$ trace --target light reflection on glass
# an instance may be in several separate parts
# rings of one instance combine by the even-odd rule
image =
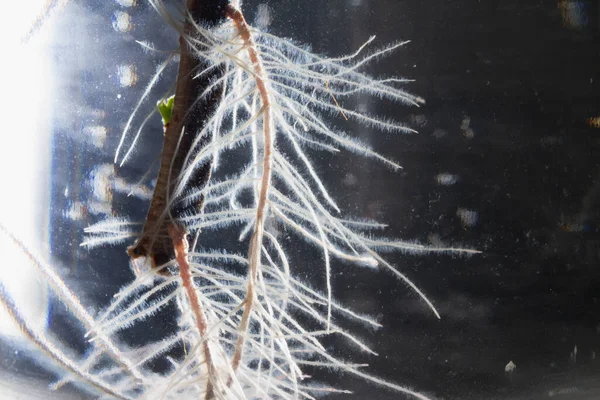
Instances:
[[[2,184],[2,201],[0,209],[0,223],[35,252],[44,255],[49,251],[46,247],[48,231],[50,184],[49,174],[51,162],[51,124],[52,94],[55,89],[48,46],[53,36],[52,23],[45,24],[36,35],[25,43],[24,39],[47,5],[44,0],[32,0],[25,2],[10,2],[9,7],[10,18],[6,18],[2,25],[2,35],[5,48],[4,53],[10,55],[10,60],[3,62],[0,77],[0,86],[4,94],[0,97],[0,108],[2,112],[3,144],[0,148],[0,177]],[[2,270],[0,281],[19,306],[24,317],[41,327],[45,325],[47,301],[45,285],[35,278],[32,263],[22,250],[5,233],[0,238],[0,248],[2,252]],[[7,316],[4,311],[0,309],[0,334],[20,337],[20,332]]]

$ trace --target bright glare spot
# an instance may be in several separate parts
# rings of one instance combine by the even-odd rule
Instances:
[[[460,128],[463,133],[463,136],[467,138],[467,139],[471,139],[473,138],[475,134],[473,130],[470,126],[470,124],[471,120],[469,116],[465,116],[461,122],[461,124]]]
[[[68,207],[63,213],[64,216],[72,220],[80,220],[87,216],[88,212],[86,205],[79,201],[71,203]]]
[[[91,185],[94,198],[102,202],[108,203],[112,203],[113,193],[112,181],[114,174],[114,168],[112,164],[101,164],[92,171],[91,174],[90,185]]]
[[[476,225],[478,220],[478,214],[476,211],[464,209],[465,208],[459,208],[456,213],[459,218],[460,218],[461,222],[462,225],[466,227],[472,227]]]
[[[102,148],[106,142],[107,134],[107,128],[104,126],[97,125],[99,126],[88,126],[84,127],[83,132],[85,139],[91,143],[97,148]]]
[[[126,12],[116,11],[113,16],[113,28],[120,32],[127,32],[131,30],[133,26],[131,20],[131,16]]]
[[[467,130],[470,126],[470,117],[466,116],[462,119],[460,129],[463,131]]]
[[[272,17],[270,7],[266,4],[259,4],[255,23],[259,28],[266,29],[271,25],[272,21]]]
[[[136,83],[138,78],[135,66],[131,65],[122,65],[117,68],[117,73],[119,84],[123,87],[127,87],[134,86]]]
[[[508,373],[512,373],[514,372],[516,368],[516,364],[514,364],[512,360],[505,366],[505,372]]]
[[[0,98],[0,108],[3,112],[2,118],[4,141],[0,149],[0,180],[3,193],[0,210],[0,222],[12,233],[41,255],[46,253],[50,186],[51,134],[51,111],[53,85],[50,58],[46,51],[52,36],[52,19],[48,20],[38,33],[32,36],[26,44],[22,41],[44,8],[46,1],[42,0],[7,1],[8,10],[4,10],[6,17],[0,27],[4,47],[3,53],[10,56],[3,61],[0,79],[3,94]],[[0,235],[0,244],[4,268],[0,279],[22,314],[30,323],[44,326],[46,318],[46,287],[36,276],[35,268],[22,250],[5,235]],[[15,335],[21,334],[0,306],[0,334]]]
[[[444,186],[449,186],[455,184],[458,180],[458,176],[453,174],[447,173],[440,173],[435,178],[437,183]]]

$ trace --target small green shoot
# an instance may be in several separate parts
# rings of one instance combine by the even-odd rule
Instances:
[[[157,103],[157,107],[160,114],[162,118],[163,125],[165,126],[170,123],[172,116],[172,112],[174,104],[174,100],[175,96],[173,95],[166,99],[162,99]]]

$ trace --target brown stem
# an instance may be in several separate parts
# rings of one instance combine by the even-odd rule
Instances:
[[[189,302],[199,334],[204,355],[204,359],[207,366],[208,378],[206,389],[205,399],[208,400],[214,397],[212,378],[216,375],[216,370],[213,363],[208,341],[206,337],[208,330],[208,322],[205,313],[194,284],[188,257],[188,247],[187,234],[184,228],[176,224],[171,224],[168,229],[175,253],[175,258],[179,267],[179,273],[182,280],[182,284]]]
[[[217,108],[220,96],[219,90],[214,90],[201,101],[197,101],[199,95],[216,79],[221,78],[224,72],[223,68],[214,68],[201,79],[194,79],[194,75],[210,66],[207,62],[201,61],[195,55],[195,51],[185,38],[195,37],[194,21],[203,25],[220,23],[225,17],[223,12],[228,0],[187,0],[186,5],[188,13],[179,41],[181,54],[175,92],[175,99],[170,122],[165,127],[163,146],[157,180],[141,236],[134,245],[128,248],[128,254],[134,259],[141,257],[148,257],[154,267],[161,265],[175,258],[178,265],[183,287],[189,302],[202,345],[202,350],[207,369],[208,376],[204,400],[210,400],[214,398],[213,378],[217,376],[207,338],[208,322],[193,281],[188,255],[187,233],[184,227],[172,220],[187,210],[173,206],[172,194],[182,170],[187,167],[184,163],[187,155],[192,151],[197,132],[201,132],[209,118]],[[212,159],[202,165],[198,166],[189,181],[192,185],[203,187],[209,182],[212,165]],[[197,150],[209,144],[210,137],[206,134],[196,145]],[[197,211],[202,214],[204,201],[203,195],[199,202]]]
[[[196,101],[198,97],[214,79],[221,77],[225,71],[221,68],[215,68],[201,79],[194,79],[194,75],[210,66],[196,57],[193,49],[185,38],[195,36],[195,27],[190,19],[186,19],[179,41],[181,53],[175,92],[175,100],[170,123],[165,127],[163,146],[157,180],[141,236],[134,245],[128,249],[128,254],[134,259],[140,257],[149,257],[153,266],[162,265],[174,257],[174,249],[168,233],[169,226],[172,222],[170,215],[176,217],[183,211],[175,208],[166,209],[172,201],[171,196],[180,174],[185,167],[184,162],[187,154],[191,151],[197,132],[201,131],[217,107],[221,93],[218,89],[206,96],[205,101]],[[223,14],[225,0],[188,0],[186,4],[192,20],[206,24],[217,24],[225,18]],[[191,184],[202,187],[210,180],[211,160],[200,166],[196,167],[194,175],[190,179]],[[207,134],[198,144],[196,148],[201,148],[209,143],[210,138]],[[203,195],[198,203],[201,210],[204,201]]]
[[[249,27],[241,11],[229,4],[226,11],[227,16],[232,19],[243,41],[253,68],[257,87],[261,96],[263,115],[263,130],[264,142],[263,165],[259,196],[257,206],[255,227],[250,241],[249,256],[248,286],[244,303],[244,309],[238,330],[238,337],[232,359],[232,371],[236,372],[241,362],[246,333],[248,328],[255,298],[255,283],[261,259],[261,254],[264,231],[264,225],[267,209],[267,196],[271,181],[273,141],[273,129],[271,111],[271,102],[266,83],[266,75]],[[228,385],[232,384],[233,376],[229,376]]]

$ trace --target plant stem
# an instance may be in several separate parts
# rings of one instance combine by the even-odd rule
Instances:
[[[173,258],[174,250],[168,232],[172,220],[171,216],[177,217],[183,210],[167,209],[172,202],[171,194],[184,165],[184,161],[191,148],[197,132],[201,131],[208,119],[216,109],[221,94],[219,90],[215,90],[202,101],[195,101],[209,84],[223,75],[223,68],[215,68],[200,79],[194,79],[194,75],[210,66],[199,59],[186,39],[195,35],[195,28],[190,18],[197,23],[212,25],[218,24],[224,20],[224,5],[227,0],[187,0],[186,5],[189,16],[184,23],[183,30],[179,40],[181,54],[175,92],[175,101],[172,112],[172,118],[165,131],[159,171],[156,184],[141,236],[134,245],[128,249],[128,254],[134,259],[141,257],[149,257],[154,267],[164,264]],[[197,168],[190,182],[196,186],[203,187],[209,181],[212,164],[212,159]],[[208,135],[199,142],[200,149],[208,144],[210,139]],[[205,196],[201,196],[198,207],[201,211]]]
[[[194,75],[210,66],[199,59],[187,38],[195,36],[194,22],[207,25],[220,23],[225,17],[223,12],[227,0],[187,0],[186,5],[188,13],[179,40],[181,54],[175,92],[175,99],[170,122],[165,125],[164,138],[159,171],[156,184],[141,236],[134,245],[128,248],[128,254],[134,259],[141,257],[148,257],[154,267],[164,264],[174,257],[178,265],[183,287],[190,306],[202,346],[202,350],[208,374],[204,400],[214,399],[214,385],[213,380],[216,376],[216,371],[206,335],[208,331],[208,322],[193,281],[188,255],[189,246],[185,228],[172,219],[186,210],[173,207],[172,192],[183,169],[186,157],[192,149],[196,134],[202,130],[206,122],[216,109],[221,94],[219,90],[215,90],[202,101],[197,101],[198,97],[209,86],[212,81],[221,77],[224,72],[223,68],[215,68],[201,79],[194,79]],[[204,187],[210,179],[212,164],[212,159],[195,169],[190,181],[195,186]],[[201,148],[210,143],[210,138],[207,134],[197,145]],[[198,211],[203,212],[204,196],[200,196]]]
[[[267,195],[271,182],[272,154],[274,142],[273,131],[273,123],[271,113],[271,102],[266,83],[266,75],[249,27],[241,11],[230,4],[226,11],[227,16],[232,19],[244,43],[254,70],[256,84],[260,94],[263,113],[263,132],[264,140],[263,167],[256,213],[255,226],[250,242],[249,256],[248,286],[244,303],[244,309],[238,330],[238,337],[232,360],[232,371],[236,372],[241,362],[245,338],[249,324],[255,296],[255,284],[258,270],[260,266],[262,245],[264,233],[264,224],[267,211]],[[231,384],[233,377],[229,377],[228,384]]]
[[[212,358],[208,341],[206,337],[208,329],[208,322],[205,313],[194,284],[188,257],[188,251],[189,247],[187,239],[187,234],[184,228],[179,225],[173,223],[168,228],[175,252],[176,260],[179,267],[179,273],[182,280],[182,284],[189,302],[199,334],[202,345],[204,356],[204,360],[207,366],[208,375],[205,398],[207,400],[211,399],[214,396],[212,379],[216,373]]]

